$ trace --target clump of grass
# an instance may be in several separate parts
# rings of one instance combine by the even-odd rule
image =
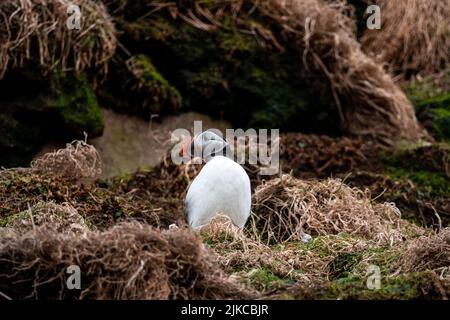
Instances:
[[[24,233],[9,232],[0,238],[0,291],[6,296],[16,299],[34,298],[61,299],[68,298],[85,299],[182,299],[251,298],[251,293],[227,277],[216,264],[197,236],[186,229],[180,229],[160,231],[147,225],[134,222],[120,224],[104,231],[86,231],[81,235],[71,232],[57,232],[45,226],[38,227]],[[66,268],[71,265],[79,266],[83,276],[82,286],[81,290],[68,290],[66,286]]]
[[[407,272],[411,272],[429,270],[438,270],[445,274],[450,280],[450,228],[441,229],[437,234],[420,237],[409,243],[399,262],[399,264],[403,271]]]
[[[242,279],[246,279],[252,270],[259,270],[263,269],[267,270],[272,274],[282,279],[302,279],[306,281],[307,277],[296,270],[301,269],[301,261],[295,250],[276,250],[264,244],[249,237],[241,230],[233,224],[229,217],[220,214],[212,219],[210,223],[202,228],[200,232],[204,240],[217,254],[216,258],[219,263],[227,272],[232,273]]]
[[[177,185],[176,181],[168,179],[164,176],[156,177],[142,181],[137,175],[127,181],[123,181],[119,178],[106,181],[93,179],[98,175],[101,164],[96,149],[82,141],[76,141],[67,148],[45,155],[41,158],[37,159],[32,168],[15,168],[0,170],[0,226],[8,224],[9,219],[20,213],[26,214],[30,207],[34,210],[42,204],[53,203],[58,206],[69,204],[83,217],[88,225],[97,230],[104,230],[121,221],[139,220],[158,228],[165,228],[174,223],[181,226],[186,224],[179,195],[170,192],[167,188],[168,184]]]
[[[21,67],[27,62],[36,63],[45,69],[52,69],[58,66],[64,69],[74,69],[78,71],[91,67],[100,67],[103,71],[107,71],[107,62],[114,55],[117,43],[114,25],[104,5],[100,2],[89,0],[29,0],[23,1],[5,0],[0,2],[0,53],[0,80],[9,68]],[[67,11],[70,5],[77,5],[81,11],[81,30],[72,30],[67,27],[68,16]]]
[[[75,141],[66,145],[66,148],[58,150],[54,152],[46,154],[34,160],[31,164],[32,170],[45,174],[56,175],[63,176],[70,179],[77,180],[81,178],[96,178],[101,174],[102,168],[102,162],[98,151],[92,146],[83,141]]]
[[[284,175],[280,178],[274,179],[258,187],[255,192],[253,199],[254,206],[250,229],[254,236],[270,243],[288,241],[301,241],[304,233],[315,235],[322,235],[346,233],[385,243],[393,243],[402,241],[406,229],[418,229],[402,220],[398,209],[391,203],[377,203],[372,201],[369,192],[362,191],[356,188],[350,188],[341,181],[336,179],[330,179],[323,181],[308,181],[300,180],[288,175]]]
[[[437,73],[449,66],[450,60],[450,27],[448,21],[450,14],[450,7],[448,1],[437,1],[417,0],[401,1],[377,0],[376,3],[380,6],[382,18],[382,30],[367,30],[361,40],[364,50],[370,53],[382,62],[388,63],[392,71],[405,77],[417,74],[424,76]]]
[[[269,277],[277,285],[295,282],[307,285],[320,283],[349,276],[358,277],[364,277],[368,266],[374,264],[380,267],[383,276],[390,276],[396,272],[395,266],[403,247],[401,243],[392,248],[389,243],[380,243],[360,237],[343,233],[332,235],[317,236],[307,243],[292,241],[270,245],[264,244],[233,225],[230,219],[226,216],[218,215],[207,225],[200,230],[204,242],[215,251],[217,260],[226,272],[238,278],[250,288],[264,291],[271,287]],[[262,278],[269,281],[264,282]],[[253,277],[256,273],[257,277]]]

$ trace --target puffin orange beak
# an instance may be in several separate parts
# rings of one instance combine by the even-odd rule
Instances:
[[[190,145],[192,141],[192,139],[187,139],[189,140],[186,140],[179,152],[179,156],[182,157],[183,157],[187,149]]]

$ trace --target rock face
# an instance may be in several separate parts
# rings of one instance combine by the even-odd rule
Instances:
[[[87,79],[86,75],[82,74],[77,75],[68,73],[57,72],[46,75],[42,74],[40,70],[34,70],[30,68],[25,68],[9,73],[0,83],[0,164],[6,166],[25,165],[48,137],[82,138],[85,131],[89,136],[100,136],[103,131],[103,122],[96,97]]]
[[[189,112],[173,116],[167,116],[161,123],[149,122],[134,116],[119,114],[107,109],[103,109],[102,112],[105,124],[104,134],[100,137],[94,138],[89,141],[99,151],[103,165],[102,178],[110,178],[116,176],[122,176],[133,173],[140,169],[146,170],[158,165],[171,149],[174,145],[171,141],[171,131],[181,128],[190,130],[195,121],[202,121],[202,127],[206,130],[212,128],[223,130],[231,126],[223,121],[213,121],[207,116],[193,112]]]
[[[318,22],[314,37],[308,40],[313,47],[309,52],[303,40],[304,24],[292,13],[285,25],[280,17],[272,16],[267,12],[272,4],[279,14],[284,12],[275,0],[268,2],[268,6],[256,6],[254,1],[244,1],[233,17],[234,9],[218,1],[205,2],[189,1],[168,2],[110,0],[102,2],[106,5],[89,14],[103,13],[108,37],[103,37],[102,28],[98,27],[92,43],[86,38],[81,49],[89,51],[76,51],[79,63],[90,57],[85,69],[63,64],[59,59],[50,57],[46,66],[39,65],[39,56],[14,66],[10,64],[0,82],[0,166],[15,166],[27,164],[33,155],[47,141],[56,137],[67,140],[84,138],[84,131],[92,138],[102,135],[104,126],[100,106],[123,114],[140,116],[146,120],[187,111],[194,111],[229,122],[233,128],[276,128],[286,131],[333,135],[348,134],[364,136],[377,139],[377,135],[394,139],[421,137],[421,131],[409,102],[380,67],[358,50],[358,56],[365,63],[350,62],[355,55],[349,52],[360,46],[352,33],[334,34],[340,25],[326,22],[342,16],[341,11],[326,7],[328,13],[314,12]],[[361,87],[374,71],[377,76],[369,91]],[[333,35],[342,37],[350,47],[336,48]],[[65,42],[56,37],[48,37],[47,49]],[[310,59],[313,53],[321,57],[323,65]],[[446,116],[439,113],[439,121],[447,121]],[[376,99],[365,99],[379,93],[383,93]],[[362,7],[361,1],[354,0],[356,7]],[[120,48],[116,49],[116,29]],[[322,68],[329,69],[330,73],[317,71]],[[357,72],[351,70],[352,63],[357,66]],[[367,101],[376,101],[376,109]],[[395,95],[399,100],[389,101]],[[208,12],[215,14],[208,19]],[[202,12],[201,20],[196,18]],[[366,69],[358,69],[363,64]]]
[[[149,120],[154,113],[160,115],[173,113],[181,107],[182,99],[180,94],[177,89],[170,84],[160,72],[155,68],[150,57],[144,54],[136,54],[124,61],[112,63],[110,74],[106,82],[102,84],[97,92],[101,104],[122,113],[141,116]]]
[[[325,97],[316,94],[311,90],[320,80],[303,74],[295,53],[264,44],[254,35],[240,32],[233,27],[205,31],[179,18],[174,19],[168,10],[158,11],[149,18],[136,20],[143,10],[139,2],[127,3],[125,7],[114,8],[115,1],[108,5],[110,12],[115,12],[114,16],[117,28],[121,31],[119,41],[130,51],[130,55],[119,50],[109,64],[107,77],[98,77],[94,70],[87,70],[81,73],[44,70],[29,63],[18,69],[8,70],[4,78],[0,79],[0,165],[7,166],[26,165],[34,154],[48,141],[56,137],[68,140],[82,138],[85,131],[90,138],[102,135],[104,125],[99,105],[124,114],[141,116],[147,121],[154,115],[168,115],[183,111],[198,111],[216,118],[230,121],[233,127],[253,127],[276,128],[309,132],[334,133],[339,132],[339,121],[330,95]]]
[[[137,4],[129,4],[121,11],[116,20],[117,28],[124,31],[119,39],[124,46],[137,53],[130,59],[140,64],[141,74],[148,73],[149,77],[143,81],[149,84],[140,85],[140,97],[132,96],[134,106],[130,104],[128,98],[133,91],[126,89],[137,85],[124,84],[120,90],[111,90],[108,86],[100,93],[107,93],[106,100],[117,110],[129,113],[155,113],[168,112],[177,108],[179,99],[177,92],[181,94],[183,109],[198,111],[216,117],[223,118],[237,127],[254,127],[277,128],[292,130],[318,131],[337,132],[339,125],[334,109],[331,96],[320,96],[313,91],[314,84],[319,84],[320,80],[302,72],[302,67],[295,52],[272,46],[259,36],[240,31],[234,26],[204,30],[180,18],[171,16],[170,10],[158,10],[145,19],[136,19],[142,12],[133,10]],[[120,62],[113,60],[109,69],[115,78],[123,78],[124,74]],[[146,103],[145,92],[149,95],[161,96],[157,102],[152,104]],[[247,24],[254,24],[255,29],[261,27],[260,22],[248,19]],[[147,106],[137,111],[135,105],[140,102]],[[128,81],[139,80],[140,76],[128,77]],[[113,81],[116,85],[125,81]],[[167,107],[162,109],[161,104]]]

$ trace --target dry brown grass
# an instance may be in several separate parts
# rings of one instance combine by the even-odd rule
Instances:
[[[0,291],[11,298],[30,298],[61,299],[66,298],[89,299],[181,299],[249,298],[251,294],[231,280],[217,267],[210,254],[204,248],[199,238],[186,229],[160,231],[147,225],[136,223],[123,223],[102,232],[86,231],[81,235],[69,232],[56,234],[51,228],[39,227],[24,233],[10,233],[0,238]],[[82,273],[82,290],[66,290],[66,268],[71,265],[78,265]]]
[[[393,1],[389,0],[379,0],[375,2],[381,7],[382,25],[381,30],[367,30],[361,40],[364,51],[374,56],[380,61],[387,64],[392,72],[407,77],[413,74],[419,74],[424,76],[437,73],[449,66],[450,60],[450,0],[444,0],[435,1],[423,0]]]
[[[264,270],[283,279],[288,279],[305,284],[318,283],[328,280],[330,273],[330,265],[338,256],[352,254],[361,254],[360,271],[354,273],[364,277],[365,267],[374,262],[376,254],[368,253],[362,254],[369,249],[382,249],[388,257],[399,249],[391,248],[387,244],[381,245],[375,241],[360,238],[341,235],[328,235],[316,237],[307,244],[293,241],[281,244],[267,245],[254,238],[252,234],[248,235],[234,225],[228,217],[218,215],[208,225],[203,227],[200,232],[205,242],[209,244],[217,255],[216,259],[225,271],[238,278],[252,288],[254,283],[253,275],[255,271]]]
[[[297,52],[300,62],[304,64],[305,72],[315,74],[327,81],[339,112],[343,131],[359,136],[369,136],[387,143],[400,139],[415,140],[428,136],[416,119],[413,107],[402,91],[384,70],[382,65],[376,62],[362,51],[355,36],[356,28],[349,12],[349,8],[344,1],[329,2],[317,0],[272,0],[268,1],[250,0],[230,0],[204,3],[195,0],[191,9],[182,12],[172,3],[162,7],[160,3],[154,3],[155,10],[170,7],[171,13],[180,17],[200,29],[208,31],[223,27],[221,23],[225,16],[230,17],[241,32],[252,34],[260,40],[282,50],[288,48]],[[256,23],[249,25],[245,18],[257,11],[264,19],[264,25]]]
[[[399,261],[401,269],[407,272],[421,271],[429,269],[432,270],[440,269],[444,274],[445,272],[450,279],[450,228],[446,228],[434,235],[420,237],[409,243],[402,255],[402,259]]]
[[[284,175],[280,178],[272,180],[258,187],[253,196],[253,213],[250,219],[250,229],[254,236],[268,242],[300,241],[303,233],[314,235],[323,235],[345,233],[392,244],[401,241],[408,229],[412,232],[419,230],[401,219],[399,210],[391,203],[380,204],[372,201],[368,190],[364,192],[356,188],[350,188],[338,179],[330,179],[323,181],[308,181],[300,180],[288,175]]]
[[[106,71],[108,61],[114,54],[116,47],[115,29],[111,18],[102,3],[90,0],[1,0],[0,5],[0,80],[8,69],[22,66],[26,62],[37,63],[46,69],[52,69],[58,66],[63,69],[74,69],[78,71],[86,68],[98,66]],[[65,24],[68,18],[67,9],[70,4],[79,5],[82,15],[81,30],[69,30]]]
[[[442,240],[444,236],[412,239],[426,231],[402,220],[393,204],[378,204],[371,200],[367,192],[350,188],[338,180],[304,181],[286,175],[261,185],[256,189],[253,219],[246,230],[238,230],[227,217],[219,215],[200,231],[204,243],[183,224],[171,218],[171,210],[165,207],[151,213],[152,217],[143,224],[110,222],[106,225],[93,223],[92,215],[112,215],[128,206],[139,207],[130,196],[140,188],[148,187],[149,181],[136,181],[128,195],[121,194],[119,189],[105,194],[92,186],[79,187],[72,183],[74,191],[66,186],[61,190],[46,185],[44,180],[32,180],[37,173],[21,168],[21,172],[9,170],[1,173],[0,186],[8,185],[0,197],[7,202],[18,201],[25,204],[21,210],[6,210],[1,222],[7,222],[0,238],[0,292],[11,298],[111,299],[248,298],[262,297],[274,288],[285,287],[295,282],[297,286],[319,285],[339,278],[346,272],[357,278],[365,279],[367,267],[374,264],[382,267],[383,277],[396,276],[411,265],[420,270],[429,268],[444,273],[448,257],[448,248]],[[190,166],[178,167],[164,166],[168,179],[166,188],[179,189],[177,178],[184,180],[183,185],[199,167]],[[66,267],[73,264],[80,265],[82,272],[82,291],[65,290]],[[40,183],[46,194],[65,195],[65,203],[40,202],[27,208],[26,203],[42,198],[41,190],[30,187]],[[307,243],[300,242],[299,231],[311,233],[314,239]],[[179,227],[161,231],[169,223],[177,223]],[[267,281],[265,276],[282,278],[278,281]],[[24,180],[22,188],[16,180]],[[411,251],[419,246],[422,251]]]
[[[402,91],[384,71],[381,66],[363,53],[354,35],[355,31],[353,23],[346,15],[347,8],[343,3],[331,4],[315,0],[300,1],[296,0],[287,1],[275,0],[266,3],[265,14],[276,15],[276,19],[283,25],[285,35],[294,42],[303,59],[306,68],[314,68],[325,75],[329,81],[341,118],[343,128],[350,133],[363,136],[372,136],[379,139],[391,140],[402,139],[417,139],[425,136],[416,119],[413,108]]]
[[[102,162],[99,154],[95,147],[86,143],[85,141],[80,141],[78,140],[66,145],[66,148],[58,150],[54,152],[48,153],[36,159],[30,164],[33,171],[43,174],[62,176],[66,178],[77,180],[81,178],[94,178],[100,176],[102,169]]]
[[[254,270],[265,269],[269,270],[274,274],[281,277],[294,279],[300,281],[307,281],[311,275],[310,273],[300,273],[295,270],[303,269],[311,272],[312,268],[307,267],[314,265],[314,274],[320,272],[323,268],[318,267],[321,261],[314,259],[312,254],[307,258],[301,256],[298,249],[277,251],[262,243],[249,237],[241,230],[233,224],[229,217],[225,216],[219,214],[207,225],[202,228],[200,232],[206,242],[210,244],[213,249],[217,254],[216,259],[223,268],[243,280],[248,276],[247,272]]]

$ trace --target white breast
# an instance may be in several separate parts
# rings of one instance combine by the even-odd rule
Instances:
[[[216,156],[206,164],[191,184],[188,190],[185,201],[185,210],[189,224],[195,229],[207,223],[218,213],[229,216],[238,227],[243,228],[250,214],[251,204],[251,194],[250,181],[248,176],[244,169],[238,164],[229,158],[221,156]]]

